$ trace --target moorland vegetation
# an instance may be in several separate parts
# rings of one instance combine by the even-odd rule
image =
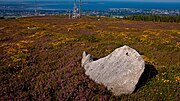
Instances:
[[[110,18],[104,18],[90,17],[83,17],[80,19],[68,19],[68,16],[54,16],[34,17],[14,19],[0,19],[0,95],[0,99],[3,100],[88,100],[98,100],[102,101],[111,100],[121,100],[162,101],[160,100],[169,101],[178,101],[180,98],[180,23],[158,22],[154,22],[134,21]],[[157,74],[151,78],[146,80],[133,94],[117,96],[115,96],[102,85],[96,83],[87,76],[85,75],[85,71],[81,64],[82,52],[86,51],[92,54],[94,57],[99,58],[106,56],[115,49],[123,45],[127,45],[137,50],[141,54],[149,68],[155,68]],[[150,71],[144,76],[150,76],[154,71],[150,69]]]

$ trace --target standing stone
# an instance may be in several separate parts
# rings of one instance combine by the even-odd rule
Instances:
[[[106,87],[114,93],[114,95],[128,94],[132,93],[135,89],[141,75],[144,71],[145,65],[145,63],[143,59],[139,53],[135,50],[127,46],[123,46],[123,47],[118,48],[112,52],[112,53],[105,57],[95,61],[94,62],[91,55],[86,53],[87,52],[83,52],[82,65],[86,71],[85,74],[89,76],[91,79],[95,80],[95,82],[104,84]]]

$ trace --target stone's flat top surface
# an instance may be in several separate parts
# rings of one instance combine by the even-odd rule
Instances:
[[[112,53],[107,56],[96,61],[92,61],[90,54],[83,53],[83,57],[82,61],[86,61],[82,66],[84,67],[86,71],[85,73],[87,76],[88,74],[90,78],[94,80],[98,83],[102,83],[103,84],[116,95],[127,94],[128,94],[132,93],[135,89],[136,85],[138,82],[140,77],[143,72],[145,67],[145,63],[143,59],[139,53],[135,50],[131,48],[128,46],[124,46],[119,48],[118,48],[112,52]]]

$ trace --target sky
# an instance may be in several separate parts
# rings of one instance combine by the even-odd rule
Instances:
[[[180,0],[83,0],[86,1],[136,1],[136,2],[140,1],[143,2],[141,1],[146,2],[180,2]]]
[[[180,0],[81,0],[84,1],[128,1],[141,2],[180,2]],[[39,1],[75,1],[73,0],[36,0]],[[36,1],[34,0],[0,0],[1,1]],[[76,0],[78,1],[80,0]]]

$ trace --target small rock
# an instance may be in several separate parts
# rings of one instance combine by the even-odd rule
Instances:
[[[145,67],[145,63],[143,59],[139,53],[135,50],[125,45],[125,46],[118,48],[112,52],[112,53],[107,56],[99,59],[95,61],[94,62],[91,55],[86,53],[87,52],[83,52],[82,65],[86,71],[85,74],[87,75],[96,82],[101,84],[102,83],[103,84],[116,95],[126,94],[130,94],[134,91],[142,73],[144,72]]]

